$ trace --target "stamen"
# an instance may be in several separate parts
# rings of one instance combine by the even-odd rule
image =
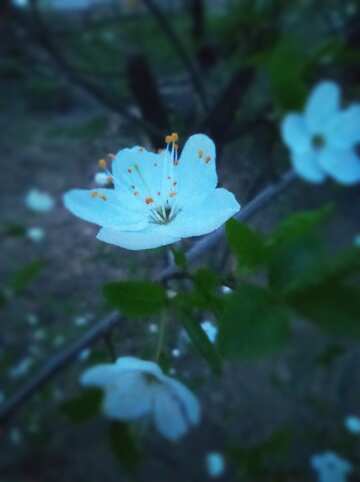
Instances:
[[[211,156],[207,155],[209,156],[206,156],[205,161],[206,165],[207,164],[211,161]]]
[[[177,193],[174,191],[173,191],[169,193],[170,198],[171,197],[175,197]]]
[[[151,197],[147,197],[146,199],[145,197],[145,203],[148,205],[153,203],[154,201],[155,200]]]
[[[101,200],[106,201],[107,200],[107,196],[103,194],[100,194],[99,197]]]
[[[98,192],[94,191],[90,193],[91,197],[93,198],[97,198],[98,196]]]
[[[199,149],[198,152],[198,157],[201,159],[203,157],[204,153],[202,149]]]
[[[98,162],[99,167],[102,169],[106,169],[107,167],[107,163],[105,159],[100,159]]]

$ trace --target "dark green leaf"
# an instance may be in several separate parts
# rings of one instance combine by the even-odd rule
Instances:
[[[277,302],[269,290],[253,285],[242,285],[235,291],[226,297],[224,312],[219,321],[220,328],[218,340],[220,352],[227,357],[252,358],[264,357],[281,349],[286,345],[290,332],[289,314],[287,308]]]
[[[187,261],[185,253],[183,250],[179,249],[172,248],[171,250],[173,254],[175,263],[178,268],[184,270],[184,272],[187,268]]]
[[[333,335],[360,338],[360,288],[349,284],[333,282],[331,283],[325,283],[305,289],[301,291],[293,292],[287,296],[288,303],[292,306],[304,317],[314,322],[325,331]]]
[[[139,317],[152,315],[162,311],[160,310],[166,306],[166,293],[162,286],[158,283],[145,281],[126,281],[122,282],[114,282],[105,285],[103,289],[104,295],[107,301],[113,306],[121,311],[126,315],[130,317]]]
[[[115,456],[124,468],[130,472],[133,472],[136,468],[140,459],[140,454],[127,424],[118,422],[111,423],[109,432],[110,444],[112,451]]]
[[[98,389],[87,389],[82,392],[79,396],[66,401],[61,404],[60,409],[62,413],[74,423],[82,423],[87,421],[95,416],[99,413],[102,399],[102,391]]]
[[[260,234],[253,230],[245,224],[239,222],[231,218],[226,224],[226,232],[229,245],[231,249],[238,259],[238,266],[240,270],[251,270],[260,266],[266,262],[268,255],[268,251],[263,238]]]
[[[10,281],[9,286],[16,294],[18,294],[25,290],[30,284],[41,272],[45,265],[44,261],[40,260],[36,260],[29,263],[24,267],[20,270],[15,273]]]
[[[219,314],[222,310],[223,304],[222,299],[217,292],[220,282],[218,276],[212,271],[206,268],[202,268],[195,272],[195,274],[191,277],[194,283],[193,300],[193,304],[198,308],[205,310],[213,311],[214,313]]]
[[[26,230],[23,225],[18,224],[14,224],[10,223],[12,224],[6,224],[2,230],[1,230],[3,235],[11,237],[21,237],[25,236],[26,232]]]

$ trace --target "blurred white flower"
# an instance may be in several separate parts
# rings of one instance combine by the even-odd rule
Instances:
[[[312,91],[306,104],[304,113],[291,113],[286,116],[281,125],[282,137],[291,152],[291,161],[297,173],[306,180],[316,183],[322,182],[329,175],[339,182],[348,185],[360,181],[360,159],[355,149],[360,140],[360,104],[353,104],[345,110],[340,109],[341,94],[338,86],[335,82],[324,81],[317,85]]]
[[[357,247],[360,247],[360,234],[358,235],[356,235],[353,242],[355,243],[353,244]]]
[[[111,183],[112,181],[110,176],[104,172],[97,172],[94,177],[94,182],[100,186],[105,186]]]
[[[25,357],[17,364],[11,368],[10,367],[9,373],[9,377],[13,379],[16,379],[25,376],[29,371],[34,362],[34,360],[33,359],[29,357]]]
[[[206,334],[211,342],[214,343],[215,343],[217,336],[218,332],[218,328],[212,322],[208,320],[206,320],[201,323],[201,326],[203,330]]]
[[[172,349],[171,353],[174,358],[179,358],[181,355],[181,351],[177,348],[173,348],[175,349]]]
[[[346,416],[344,423],[345,426],[347,430],[353,434],[358,435],[360,435],[360,418],[356,416],[352,415],[351,415],[347,417]]]
[[[73,214],[87,221],[102,226],[96,239],[131,250],[150,249],[174,243],[183,238],[203,235],[215,230],[241,209],[233,194],[223,188],[216,188],[218,183],[215,160],[216,155],[214,142],[207,136],[203,134],[192,135],[185,144],[180,157],[178,157],[178,135],[174,133],[166,137],[166,148],[159,153],[150,152],[139,146],[120,150],[112,162],[112,172],[105,170],[114,182],[114,189],[100,188],[93,190],[74,189],[64,194],[64,204]],[[106,161],[101,159],[101,165],[106,169]]]
[[[206,456],[206,465],[207,471],[210,477],[215,478],[222,476],[225,470],[225,462],[224,458],[222,454],[218,452],[209,452]]]
[[[150,323],[148,327],[150,333],[154,334],[158,333],[159,328],[157,324],[155,323]]]
[[[127,421],[131,421],[146,416],[152,416],[156,427],[165,438],[175,441],[184,435],[193,425],[197,425],[200,420],[200,406],[198,400],[187,387],[178,381],[165,375],[157,364],[132,357],[121,357],[113,364],[102,364],[86,370],[81,379],[81,383],[85,386],[96,386],[102,388],[105,393],[102,409],[104,414],[111,418]]]
[[[41,341],[45,339],[46,337],[46,331],[43,329],[37,329],[33,334],[34,339],[37,341]]]
[[[313,469],[317,472],[318,476],[318,482],[346,482],[348,474],[352,471],[352,466],[350,462],[340,457],[336,454],[330,451],[315,455],[311,457],[310,462]]]
[[[54,208],[55,202],[53,198],[49,193],[40,191],[37,189],[31,189],[26,196],[25,201],[26,206],[30,209],[37,212],[47,212]]]
[[[87,325],[89,321],[89,317],[87,316],[78,316],[74,318],[74,324],[79,327]]]
[[[233,292],[233,288],[232,290],[230,287],[223,285],[222,287],[221,285],[221,290],[223,294],[229,294]]]
[[[36,243],[40,242],[44,239],[45,235],[45,232],[43,228],[39,227],[31,227],[33,228],[28,228],[26,232],[26,236],[32,241]]]
[[[38,325],[39,320],[36,314],[30,313],[26,316],[28,324],[34,327],[37,323]]]

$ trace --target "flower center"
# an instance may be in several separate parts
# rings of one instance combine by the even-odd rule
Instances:
[[[325,147],[326,143],[326,141],[323,135],[319,134],[315,134],[312,139],[312,145],[315,150],[319,150]]]

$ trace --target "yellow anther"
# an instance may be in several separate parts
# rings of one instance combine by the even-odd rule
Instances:
[[[102,169],[106,169],[107,165],[107,163],[105,159],[100,159],[98,162],[99,167]]]
[[[98,196],[98,192],[94,191],[90,193],[91,197],[93,198],[97,198]]]
[[[165,139],[165,143],[167,144],[174,143],[174,144],[178,142],[179,138],[178,134],[174,132],[174,133],[171,134],[166,136]]]
[[[175,197],[177,193],[174,191],[173,191],[169,193],[170,198],[171,197]]]
[[[203,157],[204,153],[202,149],[199,149],[198,152],[198,157],[201,158]]]
[[[168,144],[172,143],[172,135],[167,135],[165,138],[165,143]]]
[[[177,141],[178,143],[179,137],[178,133],[173,132],[171,135],[172,137],[172,142],[176,143]]]
[[[103,194],[100,194],[99,196],[101,200],[106,201],[107,200],[107,196]]]
[[[205,161],[207,163],[209,163],[211,159],[211,156],[207,155],[209,156],[206,156]]]
[[[148,197],[145,199],[145,203],[148,205],[153,203],[154,201],[152,197]]]

